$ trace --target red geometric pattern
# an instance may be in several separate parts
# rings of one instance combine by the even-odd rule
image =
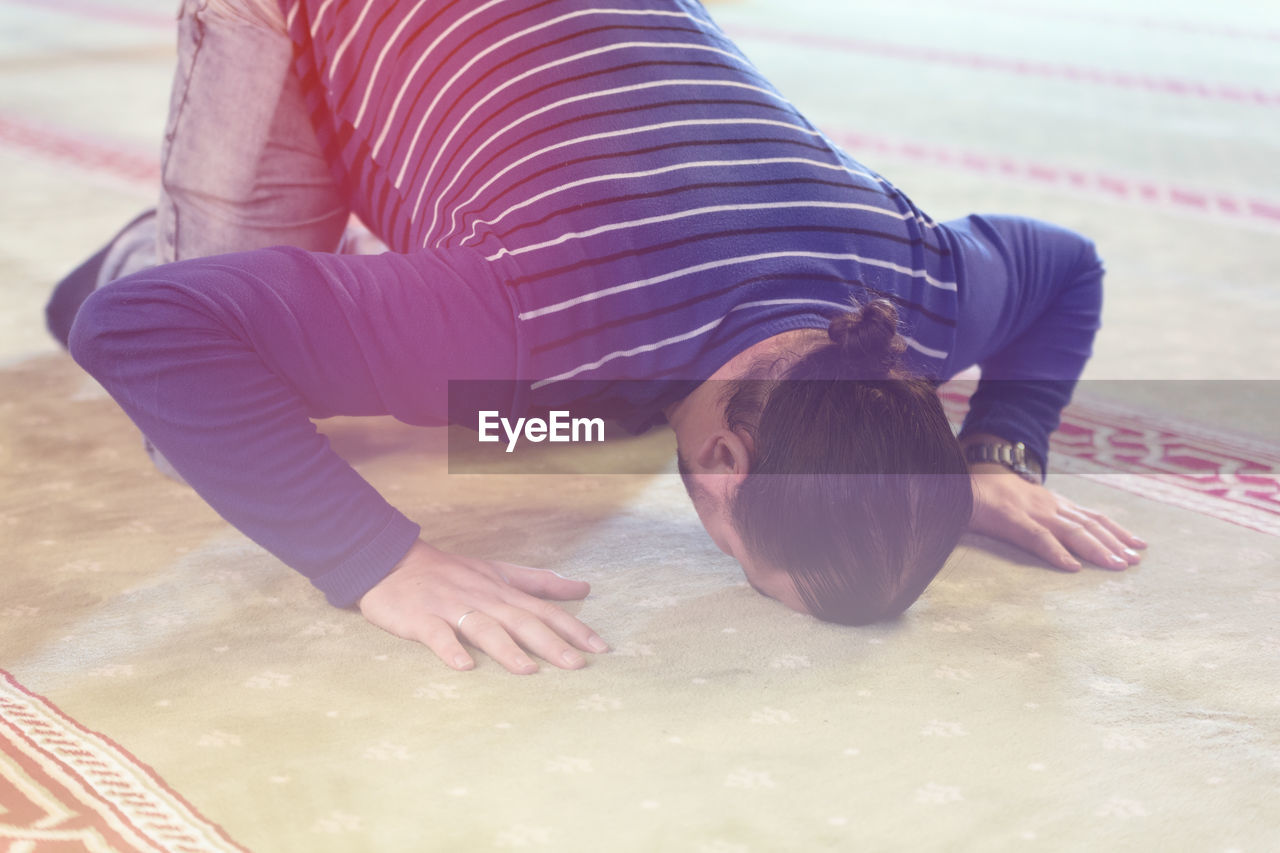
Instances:
[[[87,730],[44,699],[28,691],[8,673],[0,669],[0,844],[10,851],[92,851],[96,853],[245,853],[216,825],[206,820],[151,770],[106,736]]]
[[[1116,404],[1094,401],[1075,401],[1064,411],[1059,429],[1050,437],[1050,472],[1076,474],[1154,500],[1192,510],[1273,535],[1280,534],[1280,444],[1218,430],[1178,419],[1138,412]],[[959,423],[967,409],[968,393],[946,386],[939,392],[949,417]]]

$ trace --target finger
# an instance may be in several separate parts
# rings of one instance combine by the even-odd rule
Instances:
[[[424,619],[411,631],[407,634],[406,638],[419,642],[431,649],[445,664],[457,670],[468,670],[475,667],[474,661],[457,637],[453,629],[441,618],[433,616]]]
[[[1114,570],[1122,570],[1127,568],[1129,564],[1124,558],[1113,552],[1093,535],[1091,531],[1080,523],[1059,515],[1047,522],[1047,526],[1061,543],[1068,547],[1075,554],[1103,568]]]
[[[555,666],[564,669],[580,669],[588,663],[581,651],[576,649],[563,637],[545,623],[538,615],[516,607],[507,607],[493,614],[511,636],[524,648]],[[548,605],[555,610],[554,605]]]
[[[588,626],[560,607],[550,602],[513,589],[506,598],[508,604],[519,610],[532,614],[553,630],[561,637],[583,651],[598,653],[609,652],[609,645]]]
[[[1136,551],[1128,547],[1108,528],[1097,518],[1089,515],[1082,510],[1069,508],[1059,509],[1059,515],[1079,524],[1104,546],[1110,551],[1112,555],[1124,561],[1126,565],[1136,565],[1141,559],[1141,555]]]
[[[511,637],[503,626],[490,615],[475,611],[463,621],[459,633],[472,644],[486,653],[511,673],[521,675],[535,673],[539,667]]]
[[[1065,571],[1074,572],[1080,571],[1084,566],[1076,559],[1050,530],[1036,522],[1028,516],[1024,516],[1014,521],[1015,527],[1009,539],[1054,566]]]
[[[524,592],[539,598],[559,600],[578,600],[586,597],[590,591],[590,583],[566,578],[551,570],[538,569],[507,563],[495,563],[505,576],[510,585]]]
[[[1077,508],[1081,512],[1101,524],[1128,547],[1142,549],[1148,547],[1148,542],[1133,534],[1123,527],[1100,512],[1084,508]]]

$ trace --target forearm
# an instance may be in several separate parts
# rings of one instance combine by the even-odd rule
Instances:
[[[1049,435],[1059,426],[1061,412],[1069,402],[1075,383],[1064,381],[1032,380],[984,380],[971,398],[969,411],[960,434],[963,445],[979,443],[985,438],[1015,443],[1022,442],[1044,471],[1048,458]]]
[[[442,326],[448,314],[431,301],[451,285],[441,280],[433,290],[412,277],[399,281],[396,276],[407,269],[429,274],[401,259],[336,259],[290,250],[269,250],[167,266],[109,285],[86,302],[72,333],[72,354],[103,385],[184,478],[228,521],[314,582],[337,605],[349,605],[392,570],[417,537],[419,527],[393,508],[331,448],[309,418],[338,414],[392,414],[415,423],[446,422],[445,376],[464,375],[454,359],[480,360]]]
[[[305,403],[290,384],[265,364],[262,355],[215,316],[217,312],[200,306],[198,295],[146,274],[103,289],[85,305],[72,333],[72,354],[98,380],[193,488],[229,522],[313,581],[335,604],[348,605],[389,571],[417,536],[418,527],[387,504],[368,483],[331,451],[310,420]],[[234,289],[228,273],[204,264],[197,268],[167,268],[155,275],[191,276],[211,288]]]
[[[965,292],[958,329],[965,357],[982,365],[982,379],[972,398],[962,434],[986,433],[1024,444],[1041,463],[1048,459],[1048,436],[1055,428],[1091,353],[1093,339],[1100,325],[1103,268],[1092,242],[1074,232],[1044,223],[1016,217],[974,217],[952,227],[964,270]],[[968,365],[956,363],[954,370]]]

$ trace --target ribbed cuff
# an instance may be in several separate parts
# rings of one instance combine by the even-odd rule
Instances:
[[[396,565],[407,553],[420,534],[420,526],[398,512],[394,512],[387,524],[377,536],[358,551],[330,570],[311,579],[313,584],[324,592],[329,603],[337,607],[352,607],[369,590],[389,574]]]

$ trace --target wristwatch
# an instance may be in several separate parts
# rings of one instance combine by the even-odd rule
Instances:
[[[967,445],[964,451],[966,463],[999,463],[1024,479],[1035,484],[1043,484],[1044,474],[1042,465],[1027,449],[1023,442],[980,442]]]

